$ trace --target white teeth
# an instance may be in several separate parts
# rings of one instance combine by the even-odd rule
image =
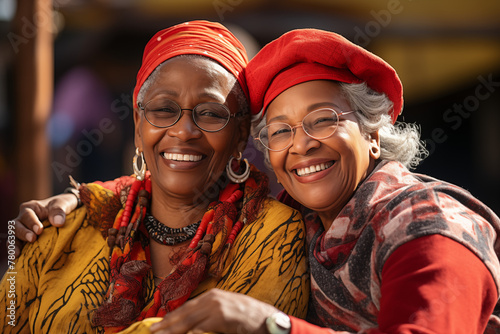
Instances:
[[[166,159],[178,161],[192,161],[194,162],[199,161],[202,159],[202,155],[179,154],[174,153],[162,153],[162,156]]]
[[[333,164],[333,162],[328,162],[327,164],[323,163],[316,165],[314,165],[307,167],[296,169],[296,173],[298,176],[302,176],[310,174],[324,170],[332,166]]]

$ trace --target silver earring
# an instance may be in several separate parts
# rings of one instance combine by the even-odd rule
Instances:
[[[135,154],[133,158],[133,168],[136,179],[140,181],[144,180],[145,176],[146,168],[146,164],[144,158],[143,152],[140,152],[138,148],[136,148]],[[139,170],[137,163],[137,162],[140,157],[141,163],[141,167]]]
[[[232,182],[237,183],[242,183],[246,181],[249,177],[250,173],[250,165],[247,159],[243,159],[245,163],[245,171],[241,174],[236,174],[231,167],[234,158],[232,155],[226,166],[226,172],[228,177]],[[241,159],[242,154],[240,151],[239,159],[238,157],[238,163]]]

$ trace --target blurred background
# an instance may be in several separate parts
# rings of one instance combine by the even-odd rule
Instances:
[[[19,204],[30,199],[44,198],[63,191],[68,185],[69,174],[80,182],[111,179],[132,172],[133,141],[132,92],[145,44],[159,30],[188,20],[204,19],[223,23],[241,39],[251,57],[264,45],[287,31],[297,28],[319,28],[339,33],[388,61],[399,72],[405,91],[405,108],[399,120],[419,124],[430,155],[416,170],[464,187],[499,214],[500,206],[500,1],[496,0],[272,0],[8,0],[0,0],[0,214],[0,251],[3,267],[6,259],[5,245],[8,221],[17,215]],[[264,170],[260,155],[250,143],[245,155]],[[280,187],[273,183],[273,195]]]

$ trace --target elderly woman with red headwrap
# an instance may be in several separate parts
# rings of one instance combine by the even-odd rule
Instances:
[[[133,162],[135,175],[104,183],[76,184],[73,190],[85,205],[69,214],[64,228],[56,228],[47,223],[37,241],[27,245],[20,257],[13,261],[0,286],[0,317],[4,323],[2,332],[62,333],[117,332],[144,319],[163,316],[174,310],[191,298],[213,288],[242,293],[269,303],[283,311],[301,317],[306,315],[309,286],[305,254],[305,233],[300,213],[270,198],[267,177],[241,158],[250,130],[250,116],[246,95],[247,89],[243,72],[248,60],[243,46],[223,25],[204,21],[192,21],[160,31],[147,44],[134,91],[134,110],[136,154]],[[42,205],[33,211],[41,216]]]
[[[154,333],[181,333],[195,329],[230,333],[240,330],[257,333],[484,333],[498,333],[499,318],[492,314],[498,299],[500,283],[499,244],[500,220],[492,211],[466,191],[454,185],[423,175],[412,173],[407,168],[416,166],[425,154],[416,126],[403,123],[394,124],[402,109],[402,85],[395,71],[383,60],[334,33],[311,29],[290,31],[264,47],[249,63],[246,72],[253,112],[263,119],[255,129],[255,135],[264,148],[270,163],[285,191],[282,196],[285,202],[301,206],[307,229],[311,283],[311,294],[307,322],[284,314],[272,307],[249,297],[220,291],[212,291],[188,302],[151,328]],[[207,314],[227,309],[235,310],[226,318],[215,323]],[[247,319],[244,314],[250,310],[260,314],[260,318]]]

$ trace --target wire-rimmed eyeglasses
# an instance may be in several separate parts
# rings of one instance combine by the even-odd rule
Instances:
[[[269,151],[281,151],[288,148],[292,145],[297,126],[298,127],[302,127],[305,133],[310,137],[317,140],[325,139],[333,135],[338,127],[339,117],[355,112],[356,111],[337,112],[333,109],[329,108],[321,108],[313,111],[307,114],[303,119],[301,123],[295,126],[279,122],[269,124],[260,130],[258,137],[255,139],[260,141]]]
[[[164,98],[156,98],[147,102],[146,104],[138,103],[138,107],[144,111],[144,115],[147,121],[152,125],[159,128],[166,128],[175,125],[181,118],[184,110],[188,110],[192,112],[192,118],[195,124],[201,129],[207,132],[216,132],[221,130],[228,124],[231,117],[236,117],[236,114],[232,114],[228,108],[222,104],[214,102],[206,102],[198,104],[192,109],[181,108],[178,104],[171,100]]]

